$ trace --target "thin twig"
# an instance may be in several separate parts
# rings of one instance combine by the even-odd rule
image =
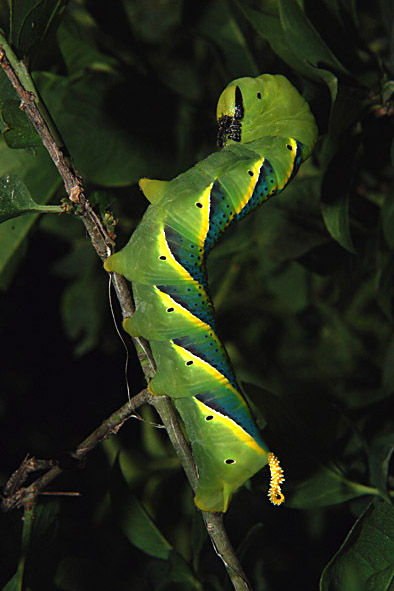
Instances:
[[[30,78],[31,84],[29,90],[25,88],[17,71],[16,58],[5,42],[4,38],[0,38],[0,64],[21,99],[21,107],[32,122],[63,180],[68,197],[73,203],[78,204],[81,218],[90,237],[92,245],[103,262],[113,252],[114,242],[109,235],[100,219],[91,207],[84,194],[82,180],[73,168],[57,132],[51,132],[52,125],[48,126],[42,110],[38,108],[38,95]],[[132,399],[133,409],[129,402],[116,412],[78,446],[71,457],[81,460],[104,439],[111,433],[116,432],[129,417],[134,409],[146,402],[154,405],[159,414],[194,491],[196,490],[198,477],[194,462],[170,399],[166,397],[153,397],[145,390]],[[234,587],[235,591],[252,591],[224,528],[222,514],[202,512],[204,521],[215,550],[223,562]],[[19,488],[12,497],[3,497],[3,509],[8,510],[12,508],[31,505],[39,494],[56,478],[64,471],[57,464],[26,488]],[[134,304],[125,279],[113,272],[112,279],[114,287],[122,312],[123,318],[131,317],[134,312]],[[143,367],[147,379],[151,378],[155,370],[155,362],[148,342],[143,339],[133,339],[138,349],[142,350],[148,362]]]
[[[13,474],[3,489],[2,502],[2,510],[7,511],[17,508],[32,506],[38,494],[42,493],[50,483],[64,471],[60,464],[53,465],[54,461],[44,461],[33,458],[25,458],[18,470]],[[132,417],[134,412],[137,408],[150,401],[151,396],[145,388],[109,417],[87,437],[68,455],[73,461],[81,462],[100,443],[112,434],[116,434],[126,421]],[[27,487],[21,486],[32,472],[48,468],[48,462],[52,467]]]

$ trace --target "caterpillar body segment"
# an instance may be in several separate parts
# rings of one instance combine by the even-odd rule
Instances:
[[[171,396],[184,423],[199,473],[198,487],[195,502],[201,510],[226,512],[232,495],[241,485],[269,462],[276,474],[270,498],[277,504],[284,499],[279,487],[284,478],[277,460],[262,439],[237,381],[228,356],[218,337],[213,306],[209,294],[205,259],[225,230],[268,199],[282,191],[296,174],[302,161],[309,156],[317,135],[316,124],[307,104],[295,88],[282,76],[263,75],[255,79],[245,78],[234,81],[223,92],[218,102],[219,143],[223,148],[169,182],[141,180],[140,185],[152,203],[125,248],[108,259],[105,264],[106,270],[119,272],[132,282],[136,313],[124,326],[133,335],[149,339],[157,366],[157,373],[148,385],[152,394]]]

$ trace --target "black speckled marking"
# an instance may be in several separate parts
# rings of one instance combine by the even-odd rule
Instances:
[[[228,203],[228,198],[219,181],[215,181],[212,187],[210,195],[210,205],[209,226],[204,245],[205,255],[209,254],[208,253],[218,240],[220,236],[230,224],[232,211]]]
[[[165,237],[169,248],[176,261],[191,275],[191,277],[206,288],[207,280],[204,262],[204,253],[200,252],[197,246],[184,238],[181,234],[177,232],[167,225],[165,225],[164,228]]]
[[[208,364],[216,369],[220,373],[236,388],[238,388],[235,376],[230,364],[227,354],[223,346],[210,336],[202,342],[196,343],[193,337],[187,336],[173,339],[174,344],[175,344],[188,351]]]
[[[160,285],[156,285],[157,289],[171,297],[174,301],[185,309],[190,311],[194,316],[210,326],[211,326],[214,331],[216,326],[215,319],[214,310],[210,299],[203,287],[187,286],[187,284],[184,286]]]

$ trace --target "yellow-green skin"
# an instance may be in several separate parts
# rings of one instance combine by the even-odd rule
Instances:
[[[106,261],[105,268],[123,275],[132,282],[136,311],[133,317],[125,321],[125,329],[133,336],[139,336],[149,339],[157,366],[157,372],[148,387],[153,394],[170,396],[183,420],[199,474],[195,503],[201,510],[223,512],[227,510],[232,494],[267,463],[268,448],[262,439],[238,384],[225,350],[217,337],[213,307],[208,291],[205,263],[207,255],[226,228],[273,195],[281,192],[297,171],[301,161],[309,156],[317,136],[316,124],[307,104],[285,77],[265,74],[255,79],[243,78],[233,81],[223,92],[218,103],[218,120],[221,127],[221,142],[227,146],[169,182],[141,180],[141,188],[152,203],[126,247]]]

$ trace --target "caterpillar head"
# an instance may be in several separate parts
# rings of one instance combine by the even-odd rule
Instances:
[[[303,144],[303,159],[308,158],[316,141],[317,135],[317,128],[315,120],[306,101],[286,78],[280,75],[265,74],[255,78],[239,78],[230,83],[220,96],[217,108],[217,118],[219,127],[218,136],[218,146],[223,147],[234,142],[247,143],[264,137],[275,136],[292,137]]]

